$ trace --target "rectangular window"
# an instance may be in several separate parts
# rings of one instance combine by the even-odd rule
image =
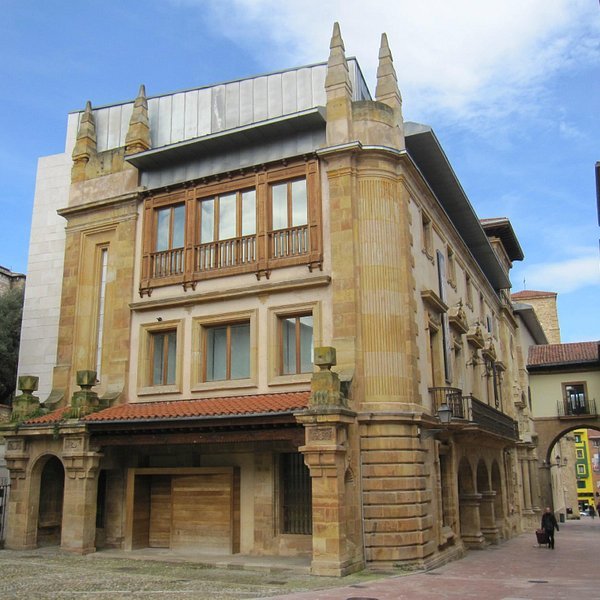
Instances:
[[[586,399],[585,383],[563,383],[564,396],[566,405],[566,415],[575,415],[588,414],[588,409]]]
[[[176,330],[167,330],[150,333],[150,352],[152,369],[151,378],[151,386],[174,385],[176,381],[177,334]]]
[[[429,257],[433,258],[433,244],[432,223],[430,218],[424,213],[422,213],[422,227],[423,245],[423,249]]]
[[[301,226],[308,224],[307,199],[307,188],[305,179],[271,185],[272,203],[272,230],[277,230]]]
[[[105,308],[106,292],[108,261],[108,248],[105,247],[100,250],[99,264],[100,272],[98,295],[98,309],[96,327],[96,337],[97,341],[96,348],[96,365],[97,379],[100,380],[101,376],[102,361],[103,339]]]
[[[444,368],[445,379],[447,384],[452,384],[452,366],[451,362],[452,344],[449,327],[448,315],[446,311],[442,315],[442,340],[443,346]],[[445,262],[443,254],[439,250],[436,252],[437,258],[438,281],[439,295],[441,300],[445,303],[447,302],[446,277]]]
[[[287,453],[281,455],[279,468],[280,476],[281,500],[281,522],[280,527],[281,533],[308,535],[312,534],[312,495],[310,474],[304,463],[302,453]]]
[[[220,195],[200,201],[200,207],[199,216],[200,220],[199,229],[200,243],[204,244],[220,240],[224,240],[256,234],[256,193],[254,189],[240,191]]]
[[[156,222],[157,224],[155,250],[158,252],[184,247],[185,213],[185,205],[178,205],[169,207],[158,209]]]
[[[583,459],[584,457],[584,453],[583,449],[577,449],[576,451],[577,459]]]
[[[281,363],[280,374],[285,375],[311,372],[313,368],[313,319],[312,315],[304,315],[284,317],[280,317],[279,321],[280,353]]]
[[[456,285],[456,270],[454,254],[453,250],[448,245],[447,250],[447,270],[448,282],[455,287]]]
[[[204,381],[214,381],[249,378],[250,374],[250,323],[239,323],[210,327],[206,327],[205,338],[205,370]]]
[[[577,465],[577,474],[580,475],[585,475],[586,473],[585,465],[581,464]]]

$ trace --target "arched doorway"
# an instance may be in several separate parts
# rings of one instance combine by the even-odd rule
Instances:
[[[56,456],[51,456],[46,459],[41,471],[37,527],[37,546],[60,545],[61,539],[62,520],[65,474],[64,468],[60,460]]]

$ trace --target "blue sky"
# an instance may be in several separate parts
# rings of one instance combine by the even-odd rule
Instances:
[[[333,21],[339,20],[348,56],[356,55],[373,92],[380,33],[387,32],[402,93],[404,118],[432,125],[479,217],[509,217],[526,256],[512,271],[513,291],[532,289],[557,292],[563,342],[600,339],[600,275],[594,165],[600,158],[600,10],[597,0],[443,0],[358,2],[317,0],[173,0],[117,1],[1,0],[0,5],[0,197],[3,221],[0,243],[0,265],[25,273],[37,157],[63,152],[67,112],[83,108],[87,99],[97,106],[133,99],[141,82],[145,84],[149,96],[326,60]]]

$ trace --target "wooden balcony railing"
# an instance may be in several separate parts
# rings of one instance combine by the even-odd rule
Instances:
[[[194,272],[203,272],[230,267],[245,265],[256,262],[256,236],[252,235],[243,237],[217,241],[199,245],[194,248]]]
[[[151,260],[151,278],[162,278],[174,275],[181,275],[184,271],[184,248],[176,248],[178,249],[167,250],[159,252],[155,252],[150,254]]]
[[[309,247],[308,224],[303,226],[295,227],[269,232],[269,258],[283,258],[301,255],[309,252]]]
[[[443,403],[447,404],[450,409],[451,409],[453,418],[464,419],[464,410],[462,390],[458,388],[448,387],[434,387],[429,389],[432,401],[432,410],[435,415]]]
[[[562,400],[557,403],[557,416],[562,417],[595,417],[599,414],[597,412],[595,399],[587,399],[581,402],[571,402]]]

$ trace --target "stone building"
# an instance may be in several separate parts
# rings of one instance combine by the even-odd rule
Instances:
[[[0,266],[0,295],[7,291],[16,287],[22,287],[25,282],[25,275],[20,273],[16,273],[4,267]]]
[[[12,480],[7,547],[26,550],[45,540],[79,554],[105,547],[128,549],[155,547],[213,553],[304,557],[315,574],[340,575],[368,566],[412,565],[429,567],[515,535],[538,521],[536,458],[527,416],[525,372],[520,348],[519,319],[509,299],[511,263],[524,257],[507,219],[481,224],[430,127],[403,121],[401,97],[386,36],[382,36],[374,100],[355,59],[347,59],[338,26],[334,27],[328,62],[148,99],[142,86],[135,101],[70,114],[65,153],[40,161],[35,211],[48,217],[57,209],[59,222],[43,220],[53,233],[52,246],[42,253],[34,234],[32,255],[39,270],[28,288],[20,369],[23,394],[16,400],[12,418],[20,427],[7,431],[7,460]],[[56,311],[47,312],[44,339],[37,339],[31,312],[42,292]],[[60,286],[42,289],[42,264],[52,271]]]

